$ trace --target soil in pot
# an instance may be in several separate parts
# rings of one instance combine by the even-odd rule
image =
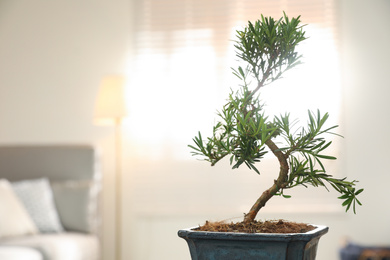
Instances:
[[[249,223],[239,222],[235,223],[217,222],[212,222],[208,221],[203,225],[193,230],[201,231],[222,232],[229,232],[252,233],[305,233],[316,228],[311,225],[304,223],[299,223],[283,220],[281,219],[279,220],[256,221]]]

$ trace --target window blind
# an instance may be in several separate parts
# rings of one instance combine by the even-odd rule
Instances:
[[[334,5],[333,1],[321,0],[259,0],[189,0],[145,0],[134,2],[134,13],[135,35],[136,49],[153,48],[171,49],[178,45],[188,43],[186,37],[174,37],[174,32],[210,28],[214,33],[212,38],[214,46],[222,48],[226,45],[230,35],[230,29],[244,24],[249,20],[256,20],[260,18],[260,14],[277,18],[282,16],[283,10],[290,16],[295,16],[302,15],[301,19],[303,23],[312,24],[334,29]],[[153,38],[157,35],[164,35],[164,38]]]
[[[133,11],[132,52],[130,59],[129,77],[131,81],[131,88],[128,94],[132,123],[141,127],[131,129],[133,137],[144,146],[139,152],[149,153],[148,143],[156,156],[166,156],[163,145],[177,145],[176,156],[191,158],[186,146],[199,130],[209,133],[217,117],[215,112],[224,104],[231,89],[237,89],[237,82],[229,69],[237,64],[233,44],[236,29],[240,29],[247,24],[248,20],[254,21],[260,18],[260,14],[277,18],[282,17],[284,10],[289,17],[301,16],[302,24],[307,24],[305,30],[309,38],[299,48],[304,57],[304,64],[293,69],[283,78],[266,87],[261,95],[270,114],[277,114],[293,110],[293,114],[305,122],[307,115],[307,109],[329,112],[332,121],[338,123],[339,91],[338,59],[336,39],[334,2],[327,0],[152,0],[134,1]]]

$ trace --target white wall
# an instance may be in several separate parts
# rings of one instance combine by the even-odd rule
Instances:
[[[350,176],[360,180],[360,185],[366,188],[362,197],[363,206],[359,210],[358,215],[349,218],[347,224],[348,235],[361,242],[390,244],[390,226],[388,221],[390,217],[390,209],[387,202],[389,197],[387,184],[390,180],[388,164],[388,148],[390,144],[390,118],[389,114],[390,108],[389,98],[390,94],[389,71],[390,49],[390,2],[385,0],[363,1],[343,0],[341,6],[342,16],[342,40],[343,46],[342,50],[343,56],[344,116],[343,121],[345,126],[344,171]]]
[[[125,72],[129,43],[131,21],[129,0],[66,0],[49,1],[41,0],[0,0],[0,143],[93,143],[102,147],[104,154],[104,218],[104,255],[106,260],[111,260],[113,251],[113,160],[112,155],[113,129],[94,126],[92,121],[94,100],[100,80],[105,74]],[[349,178],[356,178],[365,189],[361,197],[364,206],[358,209],[358,215],[343,212],[302,214],[268,213],[262,217],[279,217],[329,225],[331,231],[321,239],[318,260],[337,259],[337,252],[341,238],[348,236],[360,243],[388,243],[390,235],[388,221],[390,213],[386,193],[389,178],[386,153],[390,140],[386,134],[390,132],[389,116],[390,104],[386,101],[390,94],[388,77],[390,54],[388,47],[390,43],[390,2],[386,0],[340,0],[340,36],[343,61],[343,88],[344,97],[342,129],[345,139],[341,141],[342,153],[339,157],[343,171]],[[226,174],[227,169],[223,166],[213,168],[193,160],[185,161],[175,158],[170,152],[169,142],[162,148],[164,156],[159,159],[151,160],[136,151],[142,148],[142,144],[132,139],[131,131],[133,127],[130,120],[124,128],[124,156],[123,251],[124,259],[144,260],[167,259],[189,259],[187,245],[175,235],[179,228],[200,224],[207,219],[222,219],[233,216],[241,217],[237,205],[221,203],[229,199],[241,202],[251,191],[234,187],[237,178],[248,179],[248,188],[256,176],[241,174]],[[205,201],[211,205],[204,207],[201,201]],[[196,211],[200,207],[205,208],[203,212]],[[254,196],[249,196],[249,205]],[[220,187],[229,187],[227,191]]]
[[[113,220],[112,169],[110,153],[113,129],[108,127],[100,127],[93,125],[93,107],[101,78],[107,74],[124,72],[129,33],[129,2],[125,0],[56,0],[52,1],[40,0],[0,0],[0,144],[31,143],[91,143],[102,147],[105,154],[104,160],[105,176],[104,182],[105,226],[105,259],[112,259],[113,237]]]

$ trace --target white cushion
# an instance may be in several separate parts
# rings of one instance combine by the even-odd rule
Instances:
[[[38,231],[33,221],[27,212],[22,203],[18,198],[14,192],[8,180],[0,179],[0,237],[15,236],[21,235],[34,234],[38,232]]]
[[[28,247],[38,250],[44,257],[44,259],[57,260],[100,260],[99,241],[97,236],[89,235],[78,233],[72,233],[64,232],[62,233],[40,234],[31,236],[15,237],[0,241],[1,245]]]
[[[87,180],[83,181],[69,181],[53,182],[52,187],[55,201],[62,225],[68,231],[73,231],[96,234],[100,219],[98,216],[98,202],[99,186],[93,181],[89,181]]]
[[[40,252],[34,249],[25,247],[13,246],[0,246],[0,259],[7,260],[43,260],[43,256],[40,253]]]
[[[62,232],[63,228],[59,219],[58,213],[56,207],[54,203],[53,194],[50,184],[47,178],[40,178],[42,179],[25,180],[17,182],[13,182],[12,186],[15,192],[22,202],[36,225],[40,232],[46,233],[57,232]]]

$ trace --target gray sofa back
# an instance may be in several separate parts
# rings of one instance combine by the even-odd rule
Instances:
[[[43,145],[41,146],[0,146],[0,170],[1,176],[13,181],[30,178],[39,178],[46,175],[51,181],[70,180],[88,180],[100,178],[97,163],[95,148],[87,145],[83,146],[59,145]]]
[[[0,178],[4,178],[10,181],[16,181],[40,178],[49,178],[53,192],[55,202],[62,224],[67,231],[73,231],[98,234],[100,225],[99,202],[99,195],[101,188],[101,175],[98,156],[95,147],[88,145],[18,145],[14,146],[0,146]]]

